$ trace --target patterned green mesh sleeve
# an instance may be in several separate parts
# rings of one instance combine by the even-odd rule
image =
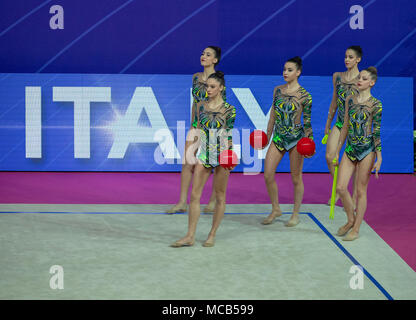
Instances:
[[[303,114],[303,118],[304,126],[305,136],[313,140],[313,135],[311,123],[311,116],[312,100],[312,96],[308,93],[304,103]]]
[[[379,102],[374,109],[373,120],[373,135],[375,150],[377,151],[381,151],[381,141],[380,130],[381,124],[382,108],[382,104],[383,103]]]
[[[226,119],[226,129],[228,137],[228,145],[229,149],[232,149],[233,142],[232,141],[232,130],[234,127],[235,120],[236,116],[236,110],[234,106],[229,105],[229,106],[231,109],[228,113]]]
[[[277,105],[278,101],[278,90],[280,93],[280,89],[276,89],[273,95],[273,99],[272,108],[270,112],[272,113],[273,112],[275,117],[274,118],[275,120],[273,126],[273,130],[275,126],[278,126],[281,120],[280,115],[276,110],[275,106]]]
[[[196,102],[194,99],[192,106],[191,123],[192,127],[197,128],[198,122],[197,114],[196,109]]]

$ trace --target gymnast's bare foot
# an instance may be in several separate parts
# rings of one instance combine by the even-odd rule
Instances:
[[[204,213],[214,213],[216,204],[216,201],[210,201],[208,204],[203,210]]]
[[[265,218],[262,222],[263,225],[267,225],[272,223],[276,217],[278,217],[282,215],[282,211],[279,209],[275,209],[277,210],[272,210],[272,211],[267,218]]]
[[[194,238],[190,236],[185,236],[185,237],[171,244],[171,247],[177,248],[187,246],[193,246],[194,242]]]
[[[356,232],[356,231],[352,229],[342,240],[347,241],[352,241],[356,240],[359,236],[358,232]]]
[[[344,226],[340,227],[337,233],[338,236],[343,236],[352,228],[354,223],[352,222],[347,222]]]
[[[185,203],[179,203],[177,204],[165,211],[165,213],[170,214],[172,214],[182,212],[186,212],[187,210],[187,204]]]
[[[207,239],[204,243],[203,246],[206,247],[213,247],[215,244],[215,236],[213,236],[209,235]]]
[[[299,215],[298,213],[293,213],[290,219],[286,224],[287,227],[293,227],[300,223]]]

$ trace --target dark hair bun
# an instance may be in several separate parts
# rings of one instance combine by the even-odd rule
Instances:
[[[371,73],[375,75],[377,75],[377,68],[373,66],[371,66],[366,69]]]
[[[224,73],[221,71],[217,71],[214,73],[218,76],[217,77],[225,79],[224,78]]]
[[[365,69],[369,74],[370,72],[370,75],[372,79],[372,80],[376,81],[377,79],[377,68],[373,66],[368,67],[367,69]]]
[[[208,79],[211,78],[216,79],[221,85],[225,86],[225,84],[224,73],[221,71],[217,71],[213,73],[208,77]]]
[[[355,46],[351,46],[346,50],[350,49],[354,51],[360,59],[362,57],[363,53],[363,51],[361,47],[359,46],[353,45]]]
[[[298,64],[298,65],[302,66],[302,59],[298,56],[295,57],[290,60],[292,60]]]
[[[221,48],[216,46],[208,46],[211,48],[216,52],[217,56],[220,56],[221,54]]]
[[[288,60],[287,61],[287,62],[291,62],[296,64],[298,70],[302,71],[302,59],[298,56],[292,58]]]

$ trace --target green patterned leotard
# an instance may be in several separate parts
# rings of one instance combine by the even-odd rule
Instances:
[[[208,99],[207,89],[207,85],[206,83],[199,80],[198,74],[196,74],[193,79],[192,84],[192,92],[193,100],[191,122],[192,120],[192,125],[195,129],[197,127],[197,123],[194,121],[195,117],[195,112],[196,104],[200,102],[201,101],[207,101]],[[222,92],[222,96],[224,101],[226,101],[226,91],[224,86],[224,90]]]
[[[347,113],[345,117],[345,121],[348,121],[348,129],[345,153],[351,161],[360,161],[366,157],[370,153],[376,151],[381,151],[381,145],[380,130],[382,110],[382,105],[379,100],[371,96],[368,100],[362,103],[358,103],[356,97],[348,99]]]
[[[335,126],[341,130],[344,122],[345,108],[345,101],[350,95],[354,95],[358,94],[358,89],[356,85],[358,80],[358,76],[350,81],[346,81],[343,77],[343,73],[336,73],[335,85],[337,94],[337,107],[338,111]]]
[[[198,158],[206,168],[214,168],[219,165],[218,158],[219,154],[224,150],[228,149],[232,149],[232,128],[233,130],[236,114],[235,107],[226,102],[225,102],[218,108],[214,111],[207,109],[207,101],[200,101],[196,106],[195,118],[194,122],[197,123],[197,128],[200,129],[200,137],[201,141],[200,146],[200,153]]]
[[[301,138],[306,136],[313,139],[311,123],[311,117],[312,97],[303,87],[299,87],[295,92],[288,94],[282,92],[282,85],[276,88],[273,100],[273,111],[275,114],[275,119],[273,141],[275,145],[280,151],[289,150],[294,147]],[[301,116],[303,112],[303,127],[301,121]]]

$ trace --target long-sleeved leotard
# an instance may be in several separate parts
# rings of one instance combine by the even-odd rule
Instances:
[[[313,139],[311,120],[312,97],[303,87],[299,87],[299,89],[292,93],[288,94],[282,92],[282,85],[276,88],[273,100],[273,110],[275,119],[273,141],[275,145],[280,151],[289,150],[294,147],[301,138],[306,136]],[[303,127],[301,121],[301,116],[303,112]]]
[[[346,154],[351,161],[360,161],[366,157],[370,152],[381,151],[381,141],[380,132],[382,109],[382,105],[379,100],[371,96],[368,100],[362,103],[358,103],[356,97],[352,97],[347,100],[346,112],[344,119],[344,125],[347,124],[347,135],[347,139],[345,151]]]
[[[345,76],[340,72],[335,74],[335,85],[337,96],[336,102],[338,111],[335,126],[341,130],[344,123],[345,107],[345,103],[347,98],[351,95],[358,95],[357,81],[358,83],[358,76],[350,81],[346,81],[343,76]]]
[[[214,111],[207,109],[207,101],[200,101],[196,106],[194,123],[197,124],[196,128],[200,129],[200,153],[198,158],[206,168],[214,168],[219,165],[218,158],[219,155],[223,150],[232,149],[232,128],[233,130],[236,114],[235,107],[226,102],[224,102],[219,108]]]
[[[195,114],[196,104],[200,102],[201,101],[207,101],[208,99],[207,89],[207,85],[206,83],[199,80],[198,74],[195,74],[193,78],[192,85],[192,93],[193,99],[191,121],[193,127],[196,128],[198,124],[194,121],[195,119]],[[222,92],[222,96],[224,101],[226,101],[226,91],[224,86],[224,90]]]

